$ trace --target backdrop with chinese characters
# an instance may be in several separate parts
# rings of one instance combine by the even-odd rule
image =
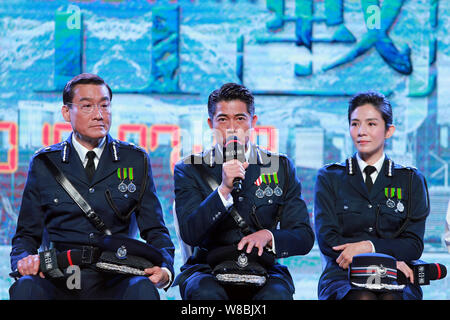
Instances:
[[[112,137],[133,142],[145,148],[151,155],[153,172],[166,223],[178,248],[173,217],[173,165],[184,156],[210,146],[212,141],[207,121],[206,103],[209,93],[228,81],[242,83],[254,92],[259,119],[253,137],[255,142],[272,151],[286,153],[294,160],[312,220],[313,212],[313,191],[317,170],[325,164],[344,160],[355,151],[349,136],[346,110],[349,98],[357,92],[372,89],[383,92],[392,101],[396,134],[387,143],[387,154],[397,162],[419,168],[427,178],[430,194],[431,212],[426,225],[424,259],[450,265],[450,258],[443,239],[450,196],[448,169],[450,158],[450,45],[450,2],[435,0],[230,0],[115,0],[41,1],[12,0],[0,2],[0,211],[0,299],[8,299],[10,242],[15,229],[30,158],[38,148],[64,140],[71,129],[61,116],[62,89],[67,80],[82,72],[97,73],[106,80],[114,91]],[[308,256],[285,259],[296,282],[296,299],[317,299],[317,283],[321,270],[317,244]],[[448,278],[425,287],[425,299],[450,299]],[[178,287],[161,293],[163,299],[179,299]],[[179,270],[182,254],[177,250],[174,269]]]

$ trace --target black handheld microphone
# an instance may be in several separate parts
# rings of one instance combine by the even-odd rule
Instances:
[[[226,141],[224,148],[224,162],[234,159],[236,159],[243,163],[245,160],[245,149],[244,145],[240,142],[236,136],[230,136]],[[240,193],[242,190],[242,178],[236,177],[233,181],[233,189],[236,193]]]
[[[445,278],[447,274],[447,271],[445,266],[441,264],[437,263],[427,263],[421,260],[415,260],[407,263],[409,267],[413,270],[414,276],[414,284],[419,285],[429,285],[431,280],[437,280]],[[397,273],[397,280],[399,284],[406,284],[410,283],[404,274],[399,270]]]
[[[49,249],[51,250],[46,250],[39,253],[40,264],[39,269],[46,277],[55,278],[59,278],[64,276],[63,270],[72,265],[82,265],[82,250],[70,250],[62,252],[57,254],[55,249]],[[14,278],[18,278],[22,276],[18,271],[13,271],[9,275]]]

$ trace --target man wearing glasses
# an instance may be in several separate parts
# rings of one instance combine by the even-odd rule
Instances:
[[[42,149],[35,153],[31,161],[18,220],[16,233],[12,240],[11,266],[20,276],[10,289],[10,299],[159,299],[157,288],[168,288],[172,282],[174,247],[164,222],[161,206],[156,194],[149,157],[145,150],[132,144],[113,139],[109,134],[111,123],[111,110],[112,90],[98,75],[83,73],[68,82],[64,88],[62,114],[64,119],[71,124],[73,132],[66,141]],[[162,265],[144,269],[146,276],[138,276],[101,272],[89,265],[81,266],[80,285],[76,288],[68,286],[64,278],[54,278],[40,272],[39,246],[46,243],[44,235],[56,251],[82,250],[83,254],[95,252],[96,244],[102,233],[85,215],[57,181],[44,163],[44,156],[51,160],[68,179],[101,219],[113,235],[132,237],[133,228],[137,222],[141,238],[161,251],[163,259]]]

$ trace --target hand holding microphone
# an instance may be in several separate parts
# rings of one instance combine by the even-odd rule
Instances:
[[[19,260],[17,264],[17,270],[19,274],[23,276],[28,275],[35,275],[37,274],[39,270],[40,262],[39,255],[37,254],[35,255],[30,255]],[[44,274],[41,272],[38,273],[41,278],[45,278]]]
[[[447,274],[447,270],[445,266],[441,264],[437,263],[427,263],[421,260],[415,260],[410,262],[406,263],[410,269],[412,274],[412,282],[417,285],[429,285],[431,280],[439,280],[445,278]],[[402,284],[406,284],[410,281],[406,275],[402,272],[397,272],[397,279],[398,283]],[[411,275],[409,278],[411,279]]]
[[[69,250],[57,254],[55,249],[51,249],[49,250],[43,251],[36,255],[30,255],[18,261],[17,266],[17,271],[10,273],[10,276],[15,277],[15,278],[27,275],[35,275],[39,273],[39,277],[44,278],[47,276],[51,278],[55,278],[64,276],[63,272],[68,267],[72,265],[82,265],[82,250]]]
[[[230,193],[234,192],[238,193],[242,191],[242,182],[245,178],[245,171],[248,167],[249,163],[245,161],[245,149],[244,145],[240,142],[236,136],[232,136],[227,139],[225,144],[223,153],[224,157],[224,161],[222,169],[222,182],[220,186],[219,185],[219,190],[226,199]]]

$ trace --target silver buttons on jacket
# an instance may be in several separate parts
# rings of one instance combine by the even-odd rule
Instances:
[[[220,212],[218,212],[212,217],[213,221],[217,220],[220,216],[222,213],[223,212],[218,211]]]

